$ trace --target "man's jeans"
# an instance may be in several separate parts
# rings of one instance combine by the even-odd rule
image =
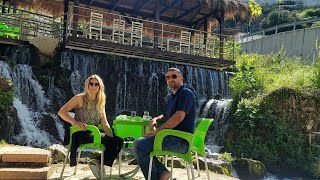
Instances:
[[[146,180],[148,177],[148,173],[150,157],[150,154],[153,150],[154,141],[154,137],[142,137],[134,141],[133,146],[133,152],[142,171],[145,178]],[[164,151],[165,150],[172,151],[180,153],[184,153],[187,151],[188,147],[188,143],[186,140],[173,136],[168,136],[164,138],[162,146]],[[157,180],[161,177],[160,176],[169,171],[156,157],[153,157],[152,169],[151,178],[153,180]]]

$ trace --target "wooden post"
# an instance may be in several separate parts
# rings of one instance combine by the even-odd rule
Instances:
[[[16,12],[17,5],[16,0],[13,0],[12,4],[13,6],[13,13],[17,13]]]
[[[69,13],[68,10],[69,9],[68,4],[68,0],[64,0],[64,10],[63,25],[63,42],[65,42],[67,34],[67,29],[68,13]]]
[[[224,37],[222,35],[224,31],[224,7],[223,7],[220,12],[221,13],[220,16],[220,44],[219,42],[220,46],[219,59],[221,59],[222,61],[224,54]]]
[[[76,36],[75,37],[77,36],[78,24],[79,8],[79,0],[74,0],[74,12],[73,16],[72,29],[72,36]]]
[[[158,48],[159,38],[159,29],[160,13],[160,0],[156,0],[155,13],[155,18],[154,33],[154,47],[153,47],[154,49]],[[163,29],[162,30],[163,32]]]
[[[209,32],[210,34],[211,30],[207,28],[210,27],[211,29],[211,26],[207,23],[209,23],[209,19],[208,17],[205,21],[204,25],[204,29],[206,32],[204,35],[204,44],[206,44],[207,40],[208,36],[209,38],[208,34]]]

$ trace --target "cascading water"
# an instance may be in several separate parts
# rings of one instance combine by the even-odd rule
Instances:
[[[47,132],[41,129],[40,124],[45,120],[44,116],[50,116],[55,122],[56,127],[58,130],[59,138],[62,139],[63,135],[62,126],[58,119],[56,115],[52,114],[49,110],[51,106],[50,101],[46,97],[44,92],[39,82],[35,79],[30,66],[26,65],[19,64],[14,67],[12,71],[6,62],[0,61],[0,75],[9,79],[12,80],[15,87],[15,96],[13,104],[17,111],[17,113],[21,126],[21,132],[17,135],[13,137],[17,144],[35,146],[47,146],[53,143],[58,141]]]
[[[143,111],[149,111],[151,116],[155,116],[163,113],[165,106],[167,97],[170,91],[166,84],[164,77],[166,70],[170,67],[177,67],[183,71],[185,83],[194,88],[197,99],[197,115],[200,117],[209,117],[218,118],[208,112],[213,112],[220,106],[209,106],[209,110],[203,110],[204,104],[209,103],[210,99],[217,97],[224,98],[229,98],[230,94],[229,88],[227,84],[228,76],[227,72],[221,72],[202,68],[151,61],[146,61],[127,58],[119,59],[115,60],[110,56],[67,50],[61,53],[61,59],[60,66],[62,70],[70,72],[65,76],[70,83],[70,87],[69,91],[74,95],[83,91],[83,84],[86,78],[92,74],[99,74],[104,80],[107,97],[107,105],[106,107],[108,119],[112,124],[112,120],[121,113],[134,110],[137,111],[137,115],[142,115]],[[45,93],[32,71],[30,66],[19,64],[12,69],[5,63],[0,60],[0,75],[11,79],[14,83],[16,91],[16,97],[13,104],[18,111],[18,116],[22,126],[21,133],[15,136],[17,143],[35,146],[46,146],[59,141],[64,135],[62,126],[56,114],[59,108],[70,98],[63,89],[56,88],[54,82],[59,78],[49,75],[48,91]],[[50,129],[45,129],[43,123],[48,116],[55,121],[55,127],[46,125]],[[52,129],[58,129],[57,136],[52,136]],[[207,141],[213,143],[217,143],[217,141]],[[28,52],[23,50],[19,50],[19,52]]]
[[[164,75],[167,69],[173,66],[181,69],[184,74],[184,82],[194,88],[197,100],[197,115],[200,117],[207,117],[214,118],[215,122],[208,135],[207,145],[223,145],[224,134],[227,130],[229,105],[231,101],[230,96],[230,90],[227,83],[230,75],[226,72],[222,72],[201,68],[189,66],[147,61],[129,59],[115,60],[111,60],[106,56],[93,55],[88,53],[73,51],[66,51],[62,53],[60,67],[71,70],[72,72],[69,78],[71,83],[74,94],[80,93],[83,89],[83,83],[86,78],[92,74],[99,74],[103,79],[106,87],[107,101],[107,113],[111,119],[119,114],[133,110],[137,111],[138,115],[142,115],[142,111],[149,111],[153,117],[163,112],[167,96],[171,92],[165,83]],[[219,98],[219,100],[212,98]]]
[[[226,134],[229,122],[229,107],[232,101],[232,99],[220,99],[222,100],[215,99],[211,99],[206,102],[206,103],[201,113],[201,117],[211,117],[214,119],[214,123],[212,127],[209,130],[207,134],[207,140],[206,142],[207,146],[206,146],[212,153],[215,152],[219,152],[224,141],[225,135]]]

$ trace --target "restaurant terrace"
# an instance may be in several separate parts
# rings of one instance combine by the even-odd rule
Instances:
[[[235,41],[232,35],[224,35],[224,21],[239,15],[243,18],[251,18],[251,13],[247,5],[237,0],[126,0],[66,0],[44,1],[35,0],[26,2],[17,0],[13,0],[2,4],[2,11],[0,15],[0,42],[13,43],[29,41],[36,36],[49,36],[53,38],[58,38],[60,42],[65,48],[77,50],[143,59],[195,66],[219,70],[227,69],[234,64]],[[213,26],[219,26],[219,32],[211,32]]]

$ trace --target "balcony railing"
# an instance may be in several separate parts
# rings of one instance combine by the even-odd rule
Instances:
[[[213,58],[232,60],[234,59],[235,43],[233,36],[213,33],[209,33],[203,31],[166,23],[125,16],[111,12],[104,11],[99,9],[94,9],[70,5],[66,15],[67,19],[65,23],[67,28],[64,30],[64,15],[56,17],[44,15],[23,10],[17,9],[17,13],[0,13],[0,23],[4,23],[9,29],[15,27],[19,28],[19,40],[28,41],[39,35],[43,36],[47,36],[60,39],[60,41],[66,39],[70,36],[79,37],[128,45],[149,48],[155,48],[167,51],[206,57]],[[4,30],[0,29],[0,33]],[[64,31],[66,32],[63,38]],[[0,7],[9,8],[4,6]]]
[[[0,29],[2,36],[6,37],[6,33],[10,32],[15,28],[20,30],[14,32],[19,36],[15,36],[21,40],[28,41],[39,35],[60,38],[62,37],[62,30],[60,25],[61,17],[59,20],[54,17],[41,14],[18,9],[17,8],[16,13],[9,12],[8,7],[0,5],[1,9],[5,9],[6,13],[0,13],[0,22],[3,26]]]
[[[216,58],[232,60],[234,59],[235,42],[233,36],[210,33],[203,31],[161,22],[159,22],[126,16],[111,12],[104,11],[99,9],[94,9],[70,5],[67,17],[67,31],[66,38],[69,36],[73,36],[104,41],[148,48],[157,48],[166,51],[203,56],[211,58]]]

